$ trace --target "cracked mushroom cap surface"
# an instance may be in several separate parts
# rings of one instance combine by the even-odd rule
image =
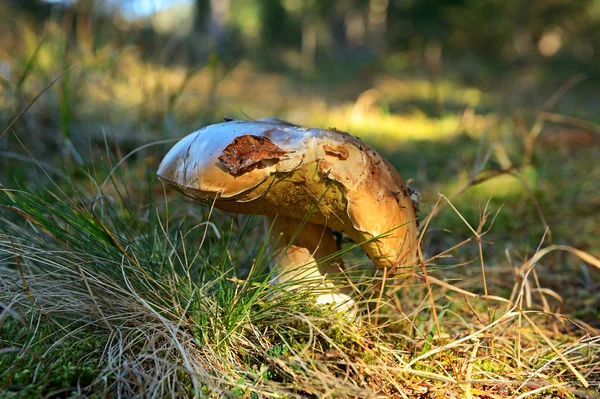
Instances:
[[[282,215],[330,227],[344,232],[355,242],[360,244],[377,266],[391,268],[414,264],[416,260],[416,218],[409,191],[397,171],[370,147],[347,133],[333,129],[303,128],[273,118],[256,121],[230,121],[205,127],[183,138],[167,153],[159,167],[158,176],[163,182],[190,197],[229,212],[248,214]]]

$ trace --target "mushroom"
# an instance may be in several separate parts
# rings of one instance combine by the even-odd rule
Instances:
[[[317,303],[334,303],[342,310],[354,308],[351,297],[335,288],[326,278],[339,273],[340,265],[331,261],[331,255],[339,250],[332,229],[346,233],[354,242],[360,244],[377,267],[391,271],[397,268],[413,264],[416,260],[416,218],[409,191],[397,171],[371,148],[357,138],[336,129],[305,128],[275,119],[263,119],[256,121],[243,121],[231,120],[205,127],[187,136],[174,145],[160,164],[158,175],[161,181],[190,197],[228,212],[266,215],[273,234],[270,242],[276,255],[271,265],[279,283],[287,281],[292,283],[309,277],[320,279],[318,286],[327,288],[329,292],[318,294]]]

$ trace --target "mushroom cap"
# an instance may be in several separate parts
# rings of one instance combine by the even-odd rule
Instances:
[[[335,228],[346,233],[352,240],[361,245],[378,268],[391,268],[413,264],[416,260],[416,218],[409,191],[397,171],[370,147],[348,133],[332,129],[304,128],[274,119],[255,121],[232,121],[208,126],[190,134],[174,145],[162,161],[157,176],[164,182],[188,196],[226,211],[246,214],[281,215]]]

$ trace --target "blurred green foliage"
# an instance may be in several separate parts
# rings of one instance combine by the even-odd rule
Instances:
[[[115,13],[118,7],[138,1],[79,0],[62,3],[47,3],[42,0],[9,0],[1,6],[5,16],[25,13],[35,17],[38,22],[59,15],[74,14],[82,20],[93,18],[95,34],[110,26],[110,39],[139,42],[147,54],[155,54],[176,35],[188,50],[175,52],[170,61],[186,62],[200,54],[206,54],[216,42],[223,54],[231,55],[232,47],[239,52],[238,57],[264,57],[263,48],[299,50],[313,40],[305,31],[315,29],[317,51],[315,55],[317,62],[364,56],[375,58],[401,51],[424,51],[433,43],[439,43],[444,52],[455,57],[472,56],[504,63],[531,62],[550,57],[565,58],[590,67],[600,56],[600,0],[532,0],[524,2],[516,0],[324,0],[320,1],[278,0],[196,0],[187,4],[179,3],[148,18],[140,18],[146,27],[141,34],[132,34],[132,28],[139,26],[139,22],[125,24]],[[156,30],[156,19],[171,21]],[[71,31],[83,28],[75,20]],[[102,34],[95,39],[103,40]]]

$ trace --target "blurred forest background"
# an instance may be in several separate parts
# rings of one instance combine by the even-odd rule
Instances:
[[[484,0],[342,0],[338,1],[262,0],[73,0],[69,1],[5,0],[0,4],[0,125],[5,129],[0,141],[0,176],[5,187],[44,183],[44,178],[34,166],[36,162],[75,174],[89,159],[100,159],[107,148],[122,156],[138,148],[124,165],[142,176],[155,170],[170,141],[226,116],[240,118],[278,117],[298,124],[345,129],[379,149],[423,193],[425,215],[441,192],[455,199],[469,221],[476,225],[481,208],[492,197],[492,210],[505,206],[497,220],[496,236],[516,246],[536,247],[548,226],[552,229],[546,240],[554,239],[600,255],[599,136],[597,94],[600,90],[600,0],[533,0],[528,1]],[[438,225],[453,234],[469,231],[443,212]]]

